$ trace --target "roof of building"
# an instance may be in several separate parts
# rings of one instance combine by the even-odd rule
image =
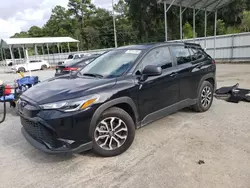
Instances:
[[[166,1],[167,4],[172,4],[178,6],[186,7],[191,8],[201,9],[205,10],[206,9],[208,11],[212,11],[217,10],[229,4],[234,0],[158,0],[159,3],[164,3],[162,2]]]
[[[50,44],[65,43],[79,42],[79,41],[74,39],[70,37],[38,37],[36,38],[11,38],[3,39],[1,40],[1,44],[2,48],[9,48],[10,45],[14,48],[25,46],[26,47],[32,47],[36,44],[38,46],[42,46],[47,44],[52,45]]]

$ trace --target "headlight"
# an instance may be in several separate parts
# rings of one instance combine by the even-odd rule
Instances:
[[[98,95],[91,95],[93,96],[88,96],[80,98],[63,101],[61,101],[53,103],[45,104],[39,106],[43,109],[49,110],[54,109],[59,109],[66,112],[71,112],[85,109],[98,101],[99,97]]]

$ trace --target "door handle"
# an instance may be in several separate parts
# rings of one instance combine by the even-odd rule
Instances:
[[[178,73],[174,72],[169,75],[172,77],[174,77],[178,75]]]

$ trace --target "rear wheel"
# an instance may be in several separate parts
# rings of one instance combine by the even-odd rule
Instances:
[[[46,70],[47,69],[47,65],[42,65],[41,70]]]
[[[125,111],[119,108],[114,107],[105,111],[100,117],[98,122],[92,130],[92,131],[93,151],[97,154],[106,157],[110,157],[122,154],[124,152],[130,147],[133,142],[135,134],[135,126],[133,121],[130,115]]]
[[[197,103],[192,107],[195,111],[200,112],[204,112],[210,109],[211,106],[213,101],[213,97],[214,89],[213,85],[209,82],[208,81],[204,81],[201,86],[199,90],[198,99]]]

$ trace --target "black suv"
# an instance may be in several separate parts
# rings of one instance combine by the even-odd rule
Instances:
[[[134,140],[135,133],[135,129],[142,127],[160,118],[186,107],[190,107],[198,112],[206,112],[210,107],[213,100],[213,95],[216,85],[216,67],[215,62],[199,45],[187,43],[159,43],[155,44],[137,45],[118,48],[107,52],[97,58],[76,74],[59,77],[50,79],[39,84],[26,91],[20,98],[18,102],[18,109],[23,127],[22,132],[27,140],[37,148],[48,153],[81,152],[91,149],[96,153],[102,156],[114,156],[122,153],[128,149]]]

